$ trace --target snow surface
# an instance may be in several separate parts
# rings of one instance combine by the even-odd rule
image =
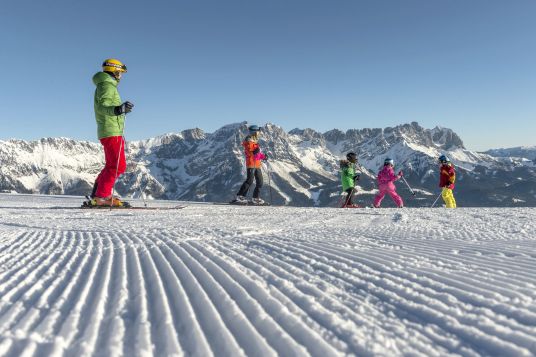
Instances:
[[[123,210],[81,210],[79,197],[16,195],[0,195],[0,356],[38,355],[127,355],[263,356],[278,355],[438,356],[463,355],[531,356],[536,354],[536,236],[534,232],[536,208],[468,209],[344,209],[276,207],[242,207],[192,203],[182,210],[141,211]],[[173,205],[177,202],[161,201],[149,205]]]

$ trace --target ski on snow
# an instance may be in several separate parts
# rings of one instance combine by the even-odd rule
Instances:
[[[265,202],[261,204],[255,203],[253,203],[252,201],[242,202],[241,202],[234,200],[227,203],[222,203],[225,204],[233,206],[247,206],[249,207],[254,206],[263,207],[267,207],[272,206],[267,202]]]
[[[245,202],[231,201],[229,202],[214,202],[211,204],[216,205],[225,205],[242,206],[246,206],[250,207],[254,206],[263,207],[267,207],[271,206],[269,203],[265,202],[262,204],[256,204],[250,201]]]
[[[186,206],[182,206],[162,207],[158,207],[150,206],[152,207],[136,206],[124,206],[120,207],[114,206],[111,210],[176,210],[186,208]],[[82,205],[79,209],[94,210],[101,210],[106,209],[110,210],[110,209],[110,206],[86,206]]]
[[[124,201],[122,206],[115,206],[103,205],[99,206],[91,205],[89,199],[84,201],[80,207],[82,209],[94,210],[93,209],[99,210],[106,209],[111,210],[109,209],[116,210],[173,210],[182,209],[186,207],[182,205],[163,207],[147,206],[133,206],[128,202]]]

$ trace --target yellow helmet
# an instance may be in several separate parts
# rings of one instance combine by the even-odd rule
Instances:
[[[105,60],[102,65],[104,73],[105,72],[127,72],[127,67],[121,62],[119,60],[110,58]]]

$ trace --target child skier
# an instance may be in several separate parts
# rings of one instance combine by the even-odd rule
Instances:
[[[403,176],[402,170],[395,176],[394,167],[394,159],[386,158],[384,162],[384,166],[379,172],[377,176],[379,187],[379,193],[375,196],[374,203],[373,202],[374,207],[379,208],[382,201],[386,194],[388,194],[399,208],[403,208],[403,201],[401,197],[397,194],[396,189],[394,182]]]
[[[456,208],[456,202],[453,193],[454,185],[456,177],[454,167],[447,156],[442,155],[438,158],[440,165],[440,180],[439,185],[442,189],[442,197],[446,205],[446,208]]]
[[[341,178],[343,190],[347,194],[341,207],[342,208],[359,208],[360,206],[352,202],[353,195],[355,191],[355,182],[359,180],[359,174],[356,174],[356,170],[357,156],[355,153],[351,152],[346,155],[346,160],[340,160]]]
[[[253,197],[251,203],[255,205],[262,205],[266,202],[260,198],[260,190],[263,185],[263,179],[261,167],[261,161],[267,161],[267,156],[261,152],[258,142],[260,135],[260,128],[256,125],[252,125],[248,127],[249,133],[242,143],[246,158],[247,177],[238,192],[235,200],[231,201],[231,203],[240,204],[248,204],[248,201],[246,197],[250,187],[255,179],[256,185],[253,193]]]

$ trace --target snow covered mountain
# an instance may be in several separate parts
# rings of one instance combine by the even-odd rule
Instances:
[[[522,147],[508,148],[497,149],[493,149],[485,152],[485,153],[495,157],[513,157],[529,159],[529,160],[536,161],[536,146],[526,146]]]
[[[344,132],[337,129],[322,133],[309,129],[295,129],[288,132],[273,124],[264,125],[261,146],[270,159],[265,171],[264,197],[273,200],[274,204],[285,204],[299,206],[334,206],[339,199],[341,191],[338,173],[338,162],[349,151],[356,151],[364,173],[359,183],[358,201],[369,205],[376,190],[375,175],[385,157],[394,158],[398,169],[404,170],[406,179],[417,193],[413,197],[403,182],[397,184],[407,206],[429,206],[439,192],[437,158],[442,152],[450,156],[458,170],[456,197],[460,206],[536,206],[536,164],[529,159],[516,156],[501,156],[467,150],[459,136],[450,129],[442,128],[427,129],[414,122],[392,128],[351,130]],[[205,201],[227,201],[233,197],[245,176],[241,142],[247,131],[246,122],[226,125],[213,133],[205,133],[199,128],[129,143],[127,148],[127,171],[118,182],[117,191],[124,196],[139,197],[143,194],[153,198]],[[103,158],[99,144],[60,138],[28,142],[19,140],[0,141],[0,190],[27,193],[66,194],[81,195],[89,193],[93,181],[102,166]],[[387,197],[384,206],[392,205]]]

